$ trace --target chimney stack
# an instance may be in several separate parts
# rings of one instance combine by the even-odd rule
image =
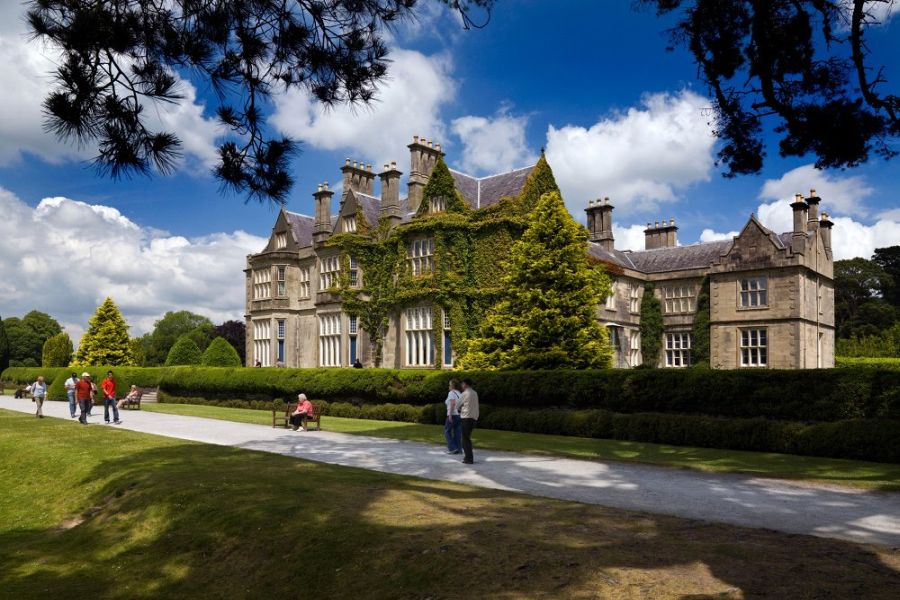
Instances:
[[[330,235],[332,230],[331,217],[331,207],[333,191],[329,189],[327,182],[317,186],[317,191],[313,194],[315,202],[315,221],[313,233],[313,239],[317,244],[325,241]]]
[[[614,249],[614,238],[612,228],[612,213],[614,206],[609,203],[609,198],[607,197],[594,201],[589,201],[588,206],[585,210],[587,214],[587,224],[589,232],[589,240],[600,244],[602,248],[610,251]]]
[[[832,234],[831,230],[833,226],[833,222],[829,219],[829,215],[823,212],[821,220],[819,222],[819,231],[821,235],[826,254],[829,260],[833,260],[832,245]]]
[[[410,174],[408,182],[408,210],[416,213],[422,201],[424,189],[439,157],[443,155],[440,148],[440,144],[435,144],[417,136],[413,136],[413,142],[408,145],[410,152]]]
[[[361,162],[353,161],[351,166],[351,159],[346,157],[344,165],[341,169],[343,176],[343,195],[351,190],[372,196],[374,192],[374,182],[375,176],[371,166]]]
[[[810,197],[806,198],[806,202],[809,207],[808,211],[807,230],[810,231],[814,231],[818,229],[819,225],[819,211],[818,206],[821,200],[816,194],[816,192],[813,188],[810,192]]]
[[[402,173],[397,168],[396,162],[384,165],[384,171],[379,176],[381,183],[381,216],[388,219],[392,227],[400,223],[402,219],[400,204],[400,193],[399,186]]]
[[[649,250],[658,248],[673,247],[677,246],[677,230],[678,228],[674,219],[667,221],[664,218],[661,223],[657,220],[653,226],[648,222],[645,231],[645,250]]]
[[[805,254],[806,250],[807,234],[807,212],[809,207],[803,198],[802,194],[795,194],[795,201],[789,205],[793,211],[793,227],[791,247],[791,251],[795,254]]]

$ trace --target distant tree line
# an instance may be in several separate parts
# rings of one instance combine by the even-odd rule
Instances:
[[[900,356],[900,245],[876,249],[871,259],[859,258],[836,261],[834,267],[836,332],[837,338],[837,354],[843,356]]]

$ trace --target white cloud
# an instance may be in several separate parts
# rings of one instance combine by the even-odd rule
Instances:
[[[898,4],[895,0],[872,0],[866,3],[865,9],[868,15],[870,24],[876,26],[885,26],[897,12]],[[845,18],[844,28],[849,29],[850,20],[854,6],[853,0],[841,0],[840,5],[844,12]]]
[[[626,227],[622,227],[613,222],[613,233],[615,241],[615,248],[619,250],[644,251],[645,242],[645,235],[644,231],[646,227],[643,225],[637,224]]]
[[[307,91],[294,89],[275,97],[275,110],[269,120],[279,131],[314,147],[329,150],[345,149],[359,155],[351,157],[372,164],[376,167],[391,160],[402,161],[408,152],[406,148],[414,134],[446,144],[446,127],[440,116],[441,108],[455,98],[457,84],[450,76],[451,62],[448,56],[442,55],[427,56],[419,52],[393,48],[387,77],[378,88],[372,105],[353,107],[344,104],[328,108],[321,105]]]
[[[793,201],[795,192],[808,196],[811,189],[816,190],[816,194],[822,198],[823,205],[828,204],[828,212],[865,216],[867,212],[863,200],[875,191],[862,176],[842,177],[817,169],[812,164],[799,167],[787,172],[777,180],[766,180],[758,197],[763,200],[782,200],[788,204]]]
[[[493,117],[464,116],[453,120],[451,124],[452,131],[462,142],[462,158],[460,166],[463,171],[477,175],[497,173],[532,164],[536,161],[537,157],[527,146],[525,131],[528,120],[527,116],[514,116],[509,113],[509,108],[503,105]]]
[[[822,200],[819,206],[820,211],[829,213],[834,224],[832,232],[833,255],[836,261],[856,257],[870,258],[876,248],[894,245],[900,240],[900,209],[890,209],[882,211],[870,226],[853,218],[867,214],[862,201],[875,191],[862,176],[843,177],[817,170],[809,164],[788,172],[778,179],[768,180],[763,184],[759,197],[764,200],[775,198],[769,202],[762,202],[757,209],[758,218],[768,228],[778,233],[791,231],[793,227],[793,212],[790,206],[796,192],[807,196],[809,188],[813,188]],[[731,238],[736,232],[720,233],[706,228],[701,234],[700,242]]]
[[[26,153],[35,155],[52,164],[57,164],[68,161],[89,159],[96,155],[96,146],[82,147],[60,141],[53,134],[43,130],[44,117],[41,103],[53,87],[53,76],[58,58],[55,52],[36,41],[28,41],[21,5],[14,14],[7,6],[0,14],[4,19],[0,32],[0,81],[4,81],[4,96],[0,108],[0,166],[15,164]],[[153,103],[146,105],[150,129],[172,131],[182,140],[183,165],[192,172],[201,166],[204,173],[216,160],[215,140],[225,132],[215,119],[203,117],[204,105],[198,102],[196,90],[190,82],[179,78],[178,91],[185,97],[178,104]]]
[[[699,241],[700,243],[704,243],[716,241],[731,240],[740,233],[736,231],[731,231],[726,233],[716,232],[712,229],[706,228],[701,233]]]
[[[583,208],[589,199],[607,195],[616,206],[619,215],[653,210],[662,202],[676,201],[678,190],[692,183],[709,180],[714,163],[713,150],[716,140],[712,133],[710,118],[704,111],[711,105],[708,100],[688,90],[675,94],[661,93],[644,95],[640,106],[602,119],[589,128],[573,125],[557,128],[551,125],[547,133],[547,156],[566,200],[572,210]]]
[[[213,234],[191,239],[141,227],[114,208],[57,197],[44,199],[33,209],[9,191],[0,188],[0,256],[0,303],[6,316],[23,314],[33,308],[47,312],[65,324],[71,335],[79,336],[89,317],[107,295],[114,299],[132,327],[132,336],[151,329],[154,321],[168,310],[188,310],[206,315],[216,321],[242,317],[244,310],[244,280],[242,272],[247,254],[258,251],[265,245],[265,239],[240,231]]]

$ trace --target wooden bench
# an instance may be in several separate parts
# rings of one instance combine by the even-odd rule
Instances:
[[[272,412],[273,422],[273,427],[282,426],[286,428],[290,426],[290,416],[296,409],[298,403],[286,403],[284,409],[273,408]],[[321,430],[321,408],[313,404],[312,413],[307,416],[306,429],[310,431],[312,423],[315,423],[315,431]]]
[[[157,392],[158,388],[138,388],[138,395],[136,399],[125,399],[121,409],[128,409],[141,410],[141,402],[156,402]]]

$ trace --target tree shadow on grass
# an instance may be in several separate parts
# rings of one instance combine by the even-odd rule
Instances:
[[[721,594],[738,596],[895,598],[900,590],[899,553],[832,540],[731,527],[562,502],[305,461],[264,453],[186,442],[133,456],[115,456],[101,460],[87,479],[106,477],[110,482],[60,528],[6,532],[0,536],[0,597],[21,598],[354,598],[683,597]]]

